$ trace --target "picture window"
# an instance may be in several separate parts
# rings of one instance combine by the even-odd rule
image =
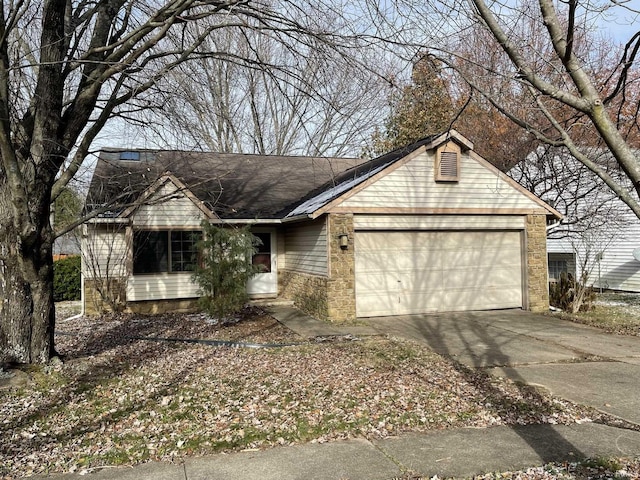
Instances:
[[[133,274],[142,274],[170,272],[189,272],[194,271],[198,261],[197,245],[203,234],[199,231],[177,231],[163,230],[161,231],[134,231],[133,248],[134,253],[133,264]]]

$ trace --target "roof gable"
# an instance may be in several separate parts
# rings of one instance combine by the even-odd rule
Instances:
[[[551,208],[519,186],[503,173],[489,165],[471,151],[461,155],[460,164],[460,179],[455,182],[438,182],[434,174],[436,158],[435,150],[420,149],[407,157],[407,161],[390,168],[377,178],[328,207],[327,212],[347,212],[386,213],[399,212],[423,214],[454,213],[503,213],[507,214],[548,213],[555,214]]]
[[[559,213],[543,202],[472,151],[473,144],[453,130],[444,134],[425,138],[409,146],[382,156],[346,172],[338,179],[338,183],[316,192],[295,208],[287,217],[308,216],[315,218],[326,212],[387,212],[392,210],[416,213],[444,213],[452,211],[509,211],[522,213],[540,211],[560,217]],[[460,148],[462,164],[460,182],[438,182],[434,175],[435,150],[453,141]]]
[[[188,189],[184,183],[177,178],[170,172],[166,172],[149,186],[140,196],[138,200],[121,212],[120,217],[129,217],[146,204],[163,204],[181,198],[186,198],[205,216],[210,219],[217,218],[217,215],[212,211]]]

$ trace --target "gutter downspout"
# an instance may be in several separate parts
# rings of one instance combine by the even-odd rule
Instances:
[[[559,220],[547,226],[545,231],[548,232],[553,228],[554,228],[562,224],[562,219]]]

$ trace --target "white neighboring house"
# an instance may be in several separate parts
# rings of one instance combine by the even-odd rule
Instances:
[[[509,175],[564,215],[563,221],[547,226],[547,243],[549,278],[551,282],[557,281],[563,272],[570,273],[578,278],[586,278],[587,283],[597,288],[636,292],[640,292],[640,261],[634,257],[634,251],[640,247],[640,221],[631,211],[594,173],[565,151],[549,147],[541,147],[510,171]],[[594,149],[590,157],[608,169],[610,174],[617,176],[616,166],[609,153],[601,149]]]

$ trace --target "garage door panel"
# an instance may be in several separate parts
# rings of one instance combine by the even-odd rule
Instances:
[[[438,232],[411,232],[393,231],[395,232],[365,232],[358,240],[359,245],[363,250],[367,250],[371,249],[379,251],[389,250],[392,251],[412,249],[418,243],[424,244],[428,248],[429,244],[433,244]],[[393,236],[393,243],[388,242],[388,235]],[[419,233],[419,237],[414,236]]]
[[[445,250],[441,252],[443,264],[447,267],[452,268],[466,266],[476,267],[493,266],[506,266],[510,267],[521,262],[521,257],[520,246],[501,247],[492,245],[487,247],[478,246],[471,248],[465,248],[459,251]]]
[[[414,271],[416,265],[432,266],[441,264],[441,254],[438,252],[425,252],[393,251],[390,250],[364,254],[359,260],[361,267],[360,273],[394,272],[409,272]]]
[[[449,269],[442,277],[442,283],[445,288],[449,289],[472,288],[477,288],[481,289],[497,287],[511,287],[514,283],[514,273],[512,267],[499,267],[491,266],[487,268],[474,272],[476,273],[470,275],[469,268],[461,267]]]
[[[406,314],[433,313],[439,311],[441,305],[443,301],[444,295],[444,291],[438,291],[436,292],[430,292],[429,294],[421,293],[410,293],[404,296],[402,300],[397,303],[397,315]]]
[[[379,272],[377,273],[369,273],[365,276],[362,276],[358,282],[358,287],[364,296],[367,294],[374,296],[381,293],[388,292],[400,292],[402,289],[399,283],[396,274],[392,276]]]
[[[521,301],[521,290],[512,286],[507,288],[491,287],[474,290],[464,289],[454,289],[446,291],[444,295],[444,300],[443,311],[489,310],[499,308],[518,308],[522,306]]]
[[[406,294],[413,292],[424,294],[435,291],[434,285],[442,285],[443,275],[442,270],[432,270],[426,269],[418,274],[395,272],[391,275],[381,272],[373,273],[369,273],[365,276],[361,277],[357,283],[357,287],[361,293],[372,292],[372,294],[381,294],[385,292],[403,292]]]
[[[520,232],[514,231],[384,232],[357,232],[355,236],[356,274],[356,308],[358,316],[373,316],[423,313],[439,311],[456,311],[522,307],[522,260]]]
[[[403,291],[408,293],[413,292],[421,293],[425,294],[429,292],[434,292],[439,289],[435,286],[438,285],[442,288],[442,284],[443,274],[442,269],[426,269],[421,272],[406,273],[398,278],[398,283]]]

